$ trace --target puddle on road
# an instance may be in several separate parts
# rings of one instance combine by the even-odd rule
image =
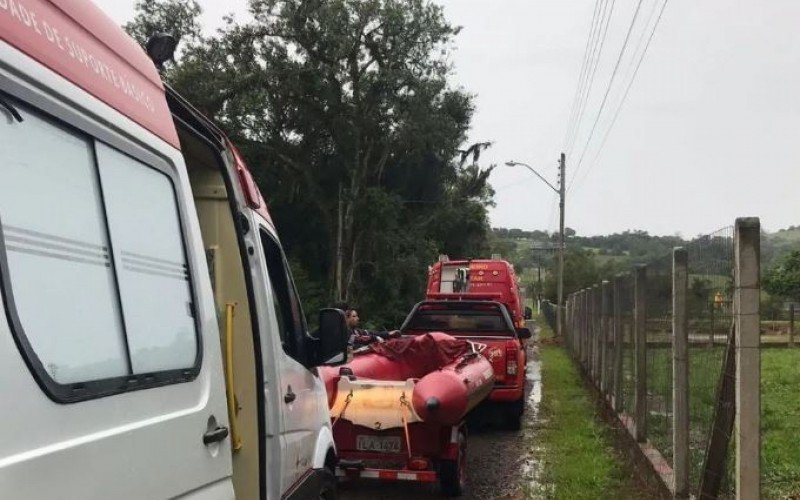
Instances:
[[[538,346],[533,346],[529,351],[529,358],[526,367],[526,378],[528,383],[529,391],[527,398],[527,405],[526,410],[534,413],[534,421],[542,398],[541,364],[539,359]]]
[[[538,345],[532,345],[529,349],[526,370],[527,387],[525,423],[524,428],[524,439],[526,443],[526,450],[520,467],[520,471],[523,484],[520,492],[529,496],[543,490],[543,486],[540,480],[542,472],[542,464],[540,460],[542,449],[536,445],[536,434],[544,422],[541,418],[539,406],[542,400],[542,387],[541,364]],[[535,333],[539,334],[538,327]]]

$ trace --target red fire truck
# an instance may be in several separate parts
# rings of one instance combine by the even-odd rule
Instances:
[[[506,306],[516,328],[525,327],[525,323],[518,279],[512,265],[506,261],[497,259],[451,260],[443,258],[429,269],[426,299],[442,299],[443,300],[465,298],[473,299],[496,300]]]
[[[506,261],[498,259],[484,260],[449,260],[443,258],[432,266],[429,271],[426,301],[417,304],[406,319],[401,329],[404,335],[417,334],[427,331],[442,331],[451,335],[488,345],[483,354],[492,364],[495,374],[495,386],[484,404],[502,408],[502,412],[491,412],[502,416],[505,426],[511,429],[518,429],[524,409],[525,369],[526,361],[525,340],[531,337],[531,333],[526,327],[517,278],[512,265]]]

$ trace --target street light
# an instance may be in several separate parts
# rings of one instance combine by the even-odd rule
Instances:
[[[563,296],[564,257],[565,241],[564,231],[565,211],[565,154],[561,152],[559,164],[559,184],[557,188],[548,181],[532,167],[525,163],[513,161],[507,161],[505,164],[510,167],[519,166],[524,166],[534,174],[541,180],[559,196],[560,219],[559,224],[559,252],[558,271],[556,328],[556,332],[559,336],[563,334],[562,326],[563,322],[562,312]]]
[[[549,187],[558,194],[560,190],[554,186],[529,165],[525,163],[515,161],[511,161],[507,161],[504,165],[511,167],[517,166],[521,166],[525,167],[533,173]]]

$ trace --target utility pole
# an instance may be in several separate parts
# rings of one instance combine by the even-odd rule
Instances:
[[[559,201],[560,213],[559,220],[558,271],[557,300],[556,315],[556,335],[562,335],[563,331],[562,327],[564,318],[562,308],[564,303],[563,296],[564,253],[565,245],[564,223],[565,217],[565,154],[562,152],[560,156],[559,165],[559,184],[558,188],[554,186],[531,166],[522,162],[508,161],[504,164],[509,167],[520,166],[524,166],[534,174],[559,196]]]
[[[560,210],[559,221],[559,253],[558,262],[557,311],[557,336],[563,335],[563,291],[565,240],[565,154],[562,152],[560,156],[559,167],[559,206]]]

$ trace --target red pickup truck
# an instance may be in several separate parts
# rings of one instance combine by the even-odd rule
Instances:
[[[440,331],[459,338],[464,338],[486,346],[482,353],[491,363],[495,377],[495,386],[487,399],[490,404],[500,409],[504,425],[508,428],[515,430],[519,429],[524,407],[524,391],[526,355],[522,341],[530,337],[531,333],[527,328],[515,326],[506,306],[498,301],[486,300],[427,300],[416,304],[401,327],[402,335],[417,335],[434,331]]]

